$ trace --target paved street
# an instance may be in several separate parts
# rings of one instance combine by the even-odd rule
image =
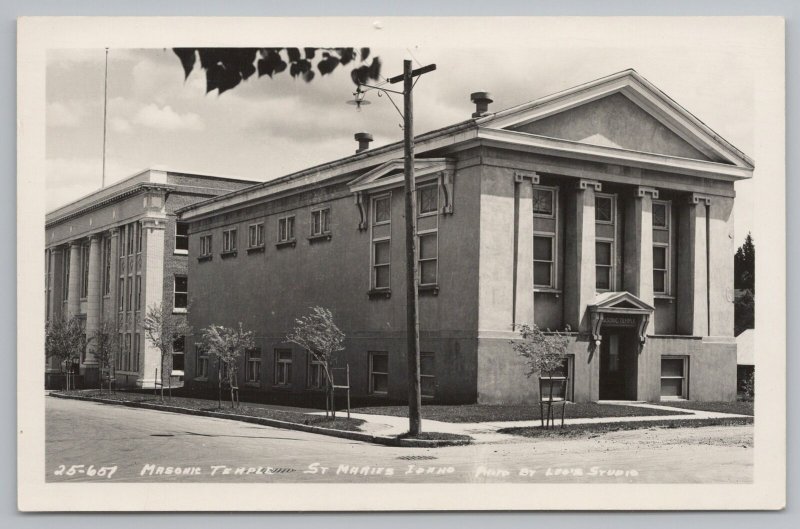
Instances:
[[[732,483],[749,482],[752,478],[752,425],[740,426],[623,431],[594,436],[588,439],[536,439],[509,438],[503,442],[478,443],[470,446],[429,449],[389,447],[221,419],[208,418],[53,398],[46,398],[46,469],[48,481],[251,482],[523,482]]]

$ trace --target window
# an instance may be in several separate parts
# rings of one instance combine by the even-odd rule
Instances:
[[[417,191],[418,213],[419,216],[436,214],[438,210],[438,184],[421,186]]]
[[[136,224],[132,223],[127,225],[126,231],[127,237],[127,255],[133,255],[134,253],[135,228]]]
[[[661,229],[665,230],[669,229],[669,212],[668,203],[666,202],[653,201],[652,206],[652,224],[654,229]]]
[[[125,333],[124,353],[123,362],[123,371],[129,371],[131,366],[131,357],[132,353],[131,340],[131,333]]]
[[[533,215],[548,218],[553,218],[555,213],[555,190],[541,187],[534,187],[533,192]]]
[[[653,230],[652,234],[653,242],[653,284],[654,294],[659,295],[666,296],[670,294],[670,262],[671,258],[670,253],[671,243],[671,203],[664,201],[653,201],[652,206],[652,216]]]
[[[307,387],[311,389],[323,389],[325,385],[325,375],[323,363],[316,358],[311,352],[308,352],[308,366]]]
[[[188,234],[188,224],[184,222],[176,222],[175,249],[176,252],[188,252],[189,239]]]
[[[200,256],[208,256],[212,254],[212,234],[208,234],[200,237]]]
[[[687,377],[688,358],[680,356],[664,356],[661,360],[661,395],[662,399],[688,398],[688,375]]]
[[[63,252],[64,254],[63,263],[63,267],[62,300],[67,301],[69,297],[69,287],[70,265],[71,258],[70,260],[69,248]]]
[[[124,354],[124,349],[122,349],[124,341],[124,337],[123,333],[118,333],[117,342],[119,345],[120,349],[114,356],[114,366],[115,370],[121,370],[122,362],[122,358]]]
[[[236,227],[231,229],[223,230],[222,235],[222,241],[223,245],[222,252],[224,253],[235,252],[237,248],[237,231]]]
[[[128,311],[133,310],[134,281],[132,276],[128,276],[126,283],[127,285],[126,304],[125,308],[127,312]]]
[[[384,240],[382,241],[377,241],[373,243],[373,289],[386,289],[390,288],[391,255],[390,240]]]
[[[388,393],[388,353],[384,352],[369,352],[369,389],[370,393],[384,395]]]
[[[136,253],[141,253],[142,249],[142,232],[143,232],[141,224],[137,223],[134,223],[136,236],[135,243],[135,249]]]
[[[89,245],[83,245],[81,248],[81,291],[80,298],[88,298],[89,269],[89,253],[90,248]]]
[[[311,236],[316,236],[330,233],[330,207],[322,209],[311,211]]]
[[[188,305],[188,280],[187,276],[182,276],[176,275],[174,278],[174,300],[173,309],[187,309]]]
[[[246,359],[247,363],[246,370],[246,381],[249,383],[260,383],[261,377],[261,352],[259,348],[248,349],[246,353]]]
[[[248,227],[248,244],[250,248],[256,247],[260,247],[264,245],[264,223],[259,223],[257,224],[253,224]]]
[[[291,241],[295,239],[294,230],[294,223],[295,219],[294,216],[290,216],[278,219],[278,242],[284,242]]]
[[[135,333],[133,341],[133,353],[130,368],[131,371],[139,371],[141,347],[141,337],[140,333]]]
[[[595,245],[596,259],[596,291],[609,291],[615,288],[616,252],[615,242],[617,238],[616,229],[616,196],[609,194],[595,194],[595,223],[596,241]]]
[[[433,352],[420,352],[420,370],[421,392],[421,396],[431,398],[435,396],[436,383],[435,374],[435,357]]]
[[[122,258],[126,255],[126,240],[127,226],[123,226],[119,228],[119,237],[118,241],[119,247],[119,257]]]
[[[135,310],[141,310],[142,304],[142,279],[141,275],[137,275],[135,283],[136,289],[136,299]]]
[[[603,291],[611,290],[612,286],[613,256],[613,243],[608,241],[596,241],[595,249],[596,253],[596,290]]]
[[[287,386],[291,385],[292,375],[292,351],[289,349],[275,349],[275,372],[274,385]]]
[[[197,353],[196,369],[195,374],[195,378],[208,379],[208,354],[202,344],[195,344],[195,348]]]
[[[559,368],[550,374],[550,380],[543,380],[541,390],[545,392],[543,397],[549,398],[551,394],[554,399],[563,399],[571,402],[573,398],[573,393],[572,389],[574,385],[574,355],[565,355]]]
[[[125,305],[125,282],[124,277],[119,278],[118,298],[119,304],[118,309],[120,312],[124,311]]]
[[[185,336],[179,336],[174,339],[172,348],[173,354],[173,358],[172,367],[173,371],[183,372],[185,367]]]
[[[554,266],[554,236],[546,235],[534,235],[534,242],[533,252],[534,264],[534,287],[539,287],[554,288],[554,280],[553,276]]]
[[[419,281],[420,285],[429,285],[436,284],[437,280],[437,263],[438,251],[437,232],[419,234]]]
[[[108,236],[103,239],[103,295],[110,295],[111,271],[111,240]]]
[[[596,195],[595,200],[595,219],[597,223],[613,224],[614,218],[614,201],[613,196],[603,195]]]
[[[373,198],[373,224],[377,225],[387,223],[389,223],[391,219],[390,204],[390,198],[389,194],[384,196]]]
[[[667,287],[668,281],[667,254],[668,247],[660,245],[653,246],[653,285],[654,293],[659,294],[665,294],[669,291]]]

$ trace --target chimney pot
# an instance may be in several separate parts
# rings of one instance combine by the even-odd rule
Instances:
[[[491,98],[491,94],[488,92],[482,91],[471,93],[471,100],[476,106],[476,111],[472,115],[473,119],[474,118],[485,116],[489,114],[488,109],[489,104],[493,102]]]
[[[355,152],[356,154],[366,150],[369,148],[369,144],[373,141],[373,136],[369,133],[363,132],[359,132],[354,135],[354,139],[358,142],[358,148]]]

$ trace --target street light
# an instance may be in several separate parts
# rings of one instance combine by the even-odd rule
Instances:
[[[414,78],[435,70],[437,65],[433,64],[412,70],[411,60],[404,60],[403,74],[388,79],[389,85],[403,81],[403,92],[363,84],[359,84],[353,101],[348,103],[355,104],[359,110],[362,105],[369,103],[364,99],[365,92],[361,90],[362,86],[386,93],[404,120],[404,162],[405,208],[406,262],[406,285],[407,289],[406,310],[407,352],[409,385],[409,435],[418,435],[421,431],[420,347],[419,342],[417,253],[416,237],[417,233],[417,211],[414,170],[413,103],[412,92],[415,84]],[[390,93],[403,95],[404,108],[401,113],[391,98]]]

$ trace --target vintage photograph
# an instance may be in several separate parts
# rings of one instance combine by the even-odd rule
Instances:
[[[593,41],[603,28],[633,28],[633,20],[561,21],[567,36],[506,44],[530,26],[539,37],[559,34],[550,23],[516,20],[505,37],[498,19],[478,44],[465,38],[476,21],[454,23],[454,33],[440,42],[425,30],[446,19],[405,21],[386,19],[354,20],[361,33],[284,37],[208,46],[206,37],[155,44],[57,38],[40,51],[41,184],[37,216],[44,243],[32,249],[45,273],[37,291],[45,317],[29,316],[42,344],[34,362],[42,403],[43,460],[37,463],[43,487],[101,483],[109,490],[124,484],[392,484],[441,485],[574,484],[611,494],[610,485],[756,485],[755,383],[765,362],[784,362],[785,351],[756,346],[756,248],[763,253],[757,218],[770,210],[758,201],[764,125],[765,55],[783,51],[751,44],[771,25],[747,19],[643,22],[657,32]],[[760,424],[782,428],[785,417],[773,414]]]

